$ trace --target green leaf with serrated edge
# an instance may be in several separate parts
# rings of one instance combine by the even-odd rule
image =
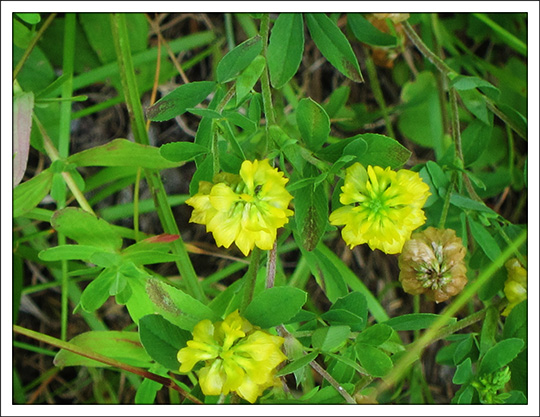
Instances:
[[[49,192],[52,184],[53,173],[50,169],[46,169],[31,179],[17,185],[13,191],[13,218],[18,217],[23,215],[37,206]]]
[[[302,14],[298,13],[280,13],[273,26],[271,31],[267,53],[268,65],[272,86],[279,89],[285,85],[297,72],[301,62],[304,48],[304,28]]]
[[[163,169],[176,167],[180,164],[168,160],[161,156],[157,147],[139,144],[125,139],[116,139],[106,144],[89,149],[75,154],[69,157],[67,161],[78,166],[106,166],[137,167],[162,170]]]
[[[316,102],[310,98],[303,98],[299,103],[296,109],[296,121],[301,135],[308,148],[313,151],[316,151],[320,149],[326,141],[330,132],[330,120],[324,109]]]
[[[313,40],[324,57],[339,71],[354,82],[363,82],[363,77],[356,57],[348,40],[338,27],[329,17],[324,14],[314,14],[306,14],[306,22],[310,33]]]
[[[191,160],[200,155],[204,155],[209,153],[211,151],[207,148],[196,144],[191,142],[172,142],[161,146],[159,152],[161,156],[170,161],[177,162],[186,162]]]
[[[486,228],[481,224],[469,218],[469,222],[471,233],[478,244],[490,260],[494,261],[498,259],[501,253],[501,250],[496,241]]]
[[[498,309],[493,306],[489,306],[486,310],[486,314],[482,324],[482,329],[480,335],[480,341],[479,346],[480,356],[483,356],[487,351],[489,349],[496,344],[496,337],[498,328],[499,314]]]
[[[109,290],[113,283],[117,273],[116,268],[108,268],[103,270],[98,277],[93,280],[84,290],[81,295],[80,304],[83,309],[88,312],[92,312],[101,307],[110,296]]]
[[[176,326],[161,316],[155,314],[142,317],[139,321],[139,333],[141,342],[148,354],[157,362],[169,369],[174,371],[178,371],[180,364],[177,359],[177,354],[180,349],[186,346],[187,341],[192,339],[191,333]]]
[[[453,384],[462,385],[470,381],[473,375],[472,368],[471,358],[467,358],[461,363],[457,367],[454,375],[452,380]]]
[[[74,240],[79,244],[97,247],[113,252],[121,248],[122,244],[122,239],[114,227],[102,219],[81,209],[69,207],[55,212],[51,219],[51,225],[59,232]]]
[[[312,345],[313,347],[322,351],[333,351],[341,346],[347,339],[350,334],[350,330],[349,326],[341,325],[335,325],[337,326],[332,326],[320,328],[314,331],[312,335]]]
[[[238,77],[235,84],[236,92],[236,102],[238,106],[242,101],[251,91],[259,79],[264,70],[266,65],[266,61],[264,57],[259,54],[242,72]]]
[[[449,87],[454,87],[457,91],[468,90],[478,88],[484,92],[487,96],[493,100],[497,101],[499,97],[500,93],[499,89],[492,84],[485,80],[474,76],[456,75],[450,82]]]
[[[412,153],[406,148],[394,139],[384,135],[368,133],[357,135],[367,143],[368,149],[363,155],[358,156],[358,161],[365,166],[369,165],[376,166],[380,166],[384,168],[389,166],[393,169],[401,168],[408,160]]]
[[[392,318],[383,323],[387,325],[398,331],[416,330],[420,330],[425,329],[431,326],[439,317],[439,315],[430,313],[414,313],[412,314],[407,314]],[[458,320],[454,317],[450,321],[448,324],[453,324]]]
[[[377,348],[371,345],[363,343],[357,343],[355,345],[358,361],[368,374],[374,377],[383,377],[393,368],[393,363],[389,356]]]
[[[369,327],[359,333],[356,339],[356,343],[364,343],[376,346],[382,345],[384,343],[392,336],[393,330],[391,327],[385,324],[376,324]]]
[[[41,260],[48,261],[73,260],[89,260],[94,253],[102,251],[101,247],[100,249],[93,246],[81,245],[59,245],[61,246],[52,247],[45,250],[41,251],[38,255]]]
[[[255,296],[244,312],[244,317],[251,323],[265,329],[282,324],[297,314],[305,303],[307,299],[307,293],[297,288],[281,286],[266,289]]]
[[[256,36],[245,41],[226,54],[219,62],[216,71],[216,77],[218,82],[222,84],[230,81],[234,79],[236,75],[246,68],[260,53],[263,47],[261,37],[257,34]]]
[[[216,88],[216,83],[212,81],[199,81],[181,85],[160,99],[146,110],[147,118],[152,121],[164,121],[169,120],[184,113],[189,108],[193,108],[204,100]]]
[[[478,372],[478,375],[488,374],[496,371],[511,362],[521,351],[525,344],[522,339],[512,338],[509,339],[505,339],[499,342],[494,346],[489,349],[481,360]]]
[[[356,38],[360,41],[370,45],[390,47],[397,45],[397,38],[381,31],[374,26],[366,19],[362,15],[355,13],[347,13],[347,24]]]
[[[191,331],[196,324],[205,319],[209,319],[216,322],[219,318],[211,309],[196,299],[181,290],[156,279],[149,279],[146,283],[146,291],[153,305],[154,313],[158,313],[175,325],[183,329]]]
[[[151,364],[151,359],[144,349],[140,342],[138,333],[136,332],[107,330],[109,331],[91,331],[80,334],[71,339],[70,343],[77,346],[133,366],[148,368]],[[101,362],[61,349],[54,358],[54,364],[58,367],[73,366],[104,367],[109,366]]]
[[[303,367],[308,365],[311,362],[317,357],[319,353],[318,351],[314,351],[302,357],[291,362],[279,370],[276,374],[277,377],[287,375],[294,372]]]

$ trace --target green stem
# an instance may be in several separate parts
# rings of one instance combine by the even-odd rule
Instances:
[[[456,73],[448,65],[428,48],[412,27],[408,21],[404,21],[402,25],[405,32],[408,37],[417,48],[432,64],[436,66],[439,71],[448,76],[449,74]]]
[[[62,172],[63,177],[70,190],[82,209],[90,213],[95,215],[93,210],[81,191],[80,190],[69,172]],[[60,159],[58,152],[48,135],[43,126],[35,114],[32,114],[33,121],[38,128],[42,136],[44,148],[47,154],[51,160],[53,162]]]
[[[268,65],[266,65],[260,78],[261,84],[261,89],[263,101],[263,108],[265,115],[266,125],[265,123],[266,141],[264,152],[265,154],[268,152],[270,139],[269,128],[276,123],[273,108],[269,76]],[[261,18],[261,24],[260,31],[263,42],[263,49],[262,54],[266,60],[269,35],[269,20],[270,22],[269,14],[265,13]]]
[[[61,158],[67,158],[69,155],[70,142],[71,110],[72,102],[69,100],[73,94],[72,84],[74,67],[75,43],[75,14],[71,13],[66,13],[64,23],[63,73],[67,78],[62,87],[60,110],[58,141],[58,153]],[[61,339],[66,341],[67,337],[69,300],[68,296],[69,288],[68,265],[66,260],[61,260],[62,283],[61,288]],[[66,242],[66,236],[62,233],[58,231],[58,244],[63,246]],[[60,201],[58,201],[58,209],[64,208],[66,204],[65,197],[65,192],[63,192]],[[73,181],[71,175],[67,176],[67,172],[63,172],[62,175],[66,183]],[[78,191],[78,187],[73,187]]]
[[[60,340],[56,338],[15,325],[12,326],[14,332],[71,352],[87,358],[92,359],[125,371],[130,372],[145,378],[150,379],[177,391],[186,398],[197,404],[203,404],[197,398],[177,385],[175,381],[169,378],[166,378],[143,369],[126,364],[74,344]]]
[[[440,330],[476,293],[506,261],[527,239],[527,232],[523,231],[514,242],[503,251],[500,256],[485,269],[482,272],[475,281],[466,286],[463,292],[456,298],[452,304],[448,306],[426,332],[418,340],[414,342],[386,377],[377,385],[377,395],[390,388],[400,380],[410,366],[419,359],[423,351],[437,336]]]
[[[132,59],[127,26],[124,14],[111,14],[111,23],[114,43],[117,51],[119,71],[135,141],[142,144],[148,145],[149,141],[138,91]],[[181,236],[169,203],[167,199],[167,195],[158,172],[145,168],[144,173],[153,196],[160,221],[165,233],[178,235],[179,239],[172,242],[174,255],[177,255],[176,265],[186,284],[188,293],[201,301],[206,301],[206,297],[196,274]]]
[[[249,268],[244,277],[244,290],[243,297],[240,309],[240,314],[242,314],[245,310],[251,301],[253,297],[256,281],[258,271],[260,266],[261,256],[261,249],[255,246],[252,252],[250,262]]]
[[[388,111],[378,78],[377,73],[372,57],[367,48],[364,48],[364,52],[366,66],[372,91],[377,102],[382,112],[385,122],[388,133],[390,137],[394,138],[396,137],[393,128],[392,123],[389,117]]]
[[[135,239],[138,243],[139,239],[139,200],[140,184],[141,170],[140,166],[137,170],[137,172],[134,186],[133,209],[133,219]]]
[[[452,174],[451,181],[446,194],[445,197],[442,212],[441,210],[441,215],[438,226],[440,229],[444,228],[449,208],[450,204],[450,201],[452,194],[457,182],[457,172],[454,171]]]
[[[231,13],[225,13],[225,29],[226,33],[227,45],[230,52],[235,47],[234,30]]]
[[[56,16],[56,13],[51,13],[32,40],[26,49],[17,65],[14,70],[12,79],[14,81],[31,53],[39,40],[45,31],[50,25]]]

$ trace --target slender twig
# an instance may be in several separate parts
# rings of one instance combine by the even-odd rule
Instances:
[[[23,54],[23,55],[15,68],[13,72],[13,81],[15,80],[18,74],[39,40],[45,31],[50,25],[56,16],[56,13],[52,13],[45,21],[28,46]]]
[[[158,23],[154,22],[147,14],[144,15],[152,27],[152,29],[158,37],[158,57],[160,53],[159,45],[163,44],[164,45],[170,58],[181,77],[184,83],[189,83],[189,80],[186,75],[183,69],[171,48],[168,43],[163,37]]]
[[[184,397],[197,404],[203,404],[200,400],[180,387],[173,379],[164,377],[134,366],[126,364],[98,353],[65,341],[15,325],[12,326],[14,332],[68,351],[79,355],[123,370],[157,382],[180,393]]]

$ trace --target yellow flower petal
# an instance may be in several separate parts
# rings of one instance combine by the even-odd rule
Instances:
[[[347,169],[344,184],[341,189],[340,200],[344,206],[337,209],[330,214],[330,223],[334,225],[345,225],[342,231],[342,237],[351,248],[359,244],[368,243],[371,249],[379,249],[387,253],[399,253],[414,229],[422,225],[425,221],[425,215],[421,209],[430,193],[429,188],[422,180],[418,173],[406,170],[392,171],[389,167],[385,168],[368,166],[366,170],[361,164],[356,163]]]

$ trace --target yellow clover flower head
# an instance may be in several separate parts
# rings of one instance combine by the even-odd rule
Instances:
[[[255,402],[265,389],[275,385],[280,381],[275,377],[276,367],[287,357],[279,350],[285,340],[281,337],[272,335],[252,325],[245,319],[236,310],[220,322],[214,323],[207,319],[198,323],[193,330],[193,340],[188,341],[186,346],[178,352],[177,359],[181,364],[179,372],[190,372],[198,361],[204,361],[204,366],[198,373],[200,386],[204,395],[218,395],[233,392],[251,403]]]
[[[422,208],[430,194],[428,185],[424,183],[418,173],[404,169],[393,171],[388,167],[384,169],[378,166],[368,166],[367,171],[361,163],[355,163],[347,169],[344,185],[341,189],[340,201],[344,206],[337,209],[330,214],[330,223],[334,225],[345,225],[342,231],[342,237],[351,249],[357,245],[367,243],[372,250],[379,249],[388,254],[395,254],[401,252],[404,243],[410,238],[412,231],[424,224],[426,219]]]
[[[217,245],[229,248],[233,241],[246,257],[255,246],[265,250],[271,250],[276,239],[277,230],[285,225],[293,212],[288,206],[293,197],[284,187],[288,180],[278,169],[270,166],[269,161],[267,159],[260,161],[244,161],[238,175],[223,173],[216,175],[213,183],[200,181],[198,193],[185,202],[194,208],[190,222],[206,225],[207,232],[212,232]]]
[[[504,293],[509,303],[501,315],[507,316],[515,306],[526,299],[527,299],[527,271],[520,263],[517,258],[510,258],[505,264],[508,273],[508,277],[504,285]]]

